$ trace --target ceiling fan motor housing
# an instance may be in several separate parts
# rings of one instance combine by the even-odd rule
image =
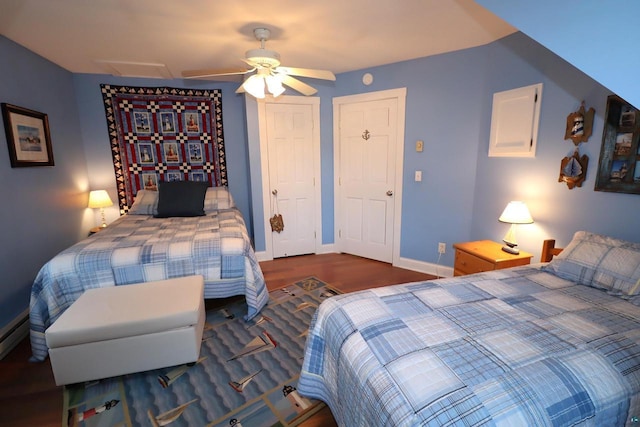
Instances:
[[[270,50],[261,48],[259,49],[255,49],[249,50],[245,53],[247,61],[256,64],[258,64],[263,67],[270,68],[274,68],[280,66],[280,56],[277,52]]]

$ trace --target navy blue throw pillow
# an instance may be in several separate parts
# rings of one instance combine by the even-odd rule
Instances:
[[[158,190],[158,198],[157,213],[153,216],[158,218],[204,216],[204,200],[208,184],[207,182],[183,181],[176,181],[172,182],[160,182]]]

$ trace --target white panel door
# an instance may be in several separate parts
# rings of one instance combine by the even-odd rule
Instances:
[[[338,107],[340,157],[339,188],[339,237],[340,251],[390,263],[393,257],[395,177],[398,116],[398,98],[385,99],[341,104]]]
[[[315,195],[313,136],[313,117],[311,105],[282,104],[266,103],[266,128],[268,152],[270,201],[271,217],[277,211],[283,216],[284,230],[280,233],[267,230],[267,236],[271,233],[273,258],[313,253],[316,251],[315,208],[316,204]]]

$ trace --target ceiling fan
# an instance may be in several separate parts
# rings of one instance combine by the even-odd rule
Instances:
[[[270,36],[270,30],[265,28],[256,28],[253,32],[256,39],[261,42],[261,48],[248,50],[243,61],[248,64],[251,68],[247,70],[195,70],[182,72],[182,76],[187,79],[199,79],[219,76],[240,75],[255,73],[249,76],[238,89],[236,93],[248,92],[257,98],[265,98],[265,87],[275,98],[285,91],[283,84],[307,96],[315,94],[318,90],[294,77],[296,76],[335,81],[335,76],[331,71],[301,68],[286,67],[280,66],[280,55],[275,51],[265,49],[265,44]]]

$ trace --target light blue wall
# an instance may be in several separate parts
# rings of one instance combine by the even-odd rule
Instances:
[[[553,237],[566,245],[575,231],[584,229],[640,242],[640,228],[633,226],[632,216],[640,207],[640,198],[636,195],[596,192],[594,186],[600,150],[606,99],[610,91],[522,33],[517,33],[486,46],[387,66],[350,74],[351,82],[339,78],[340,87],[358,87],[359,79],[364,71],[370,71],[374,76],[373,90],[404,86],[408,87],[405,150],[405,165],[401,255],[408,258],[435,262],[437,241],[452,243],[463,240],[488,239],[500,241],[509,226],[496,221],[508,201],[521,199],[527,201],[536,224],[519,227],[518,239],[521,247],[539,257],[542,239]],[[540,82],[544,84],[537,153],[534,159],[488,158],[492,93]],[[570,190],[558,178],[561,159],[573,152],[574,144],[563,139],[567,115],[579,108],[582,100],[596,111],[593,134],[588,143],[581,145],[581,152],[591,159],[583,187]],[[416,153],[414,147],[416,138],[425,140],[425,153]],[[423,183],[413,182],[413,170],[423,170]],[[450,250],[442,263],[452,265],[452,255]]]
[[[527,202],[536,224],[519,227],[518,238],[521,247],[539,259],[542,239],[553,237],[561,244],[567,244],[575,231],[584,229],[640,242],[640,228],[633,226],[632,216],[640,207],[640,197],[636,195],[595,192],[594,185],[600,150],[606,99],[612,92],[522,33],[516,33],[486,46],[340,75],[336,91],[338,95],[362,92],[365,88],[360,81],[363,72],[372,72],[375,81],[367,90],[379,90],[396,87],[407,87],[401,256],[435,263],[437,243],[482,239],[500,241],[509,227],[496,220],[509,201],[521,199]],[[537,153],[534,159],[488,158],[488,151],[493,93],[541,82],[544,84]],[[573,143],[563,140],[567,115],[577,110],[582,100],[596,111],[593,134],[588,143],[582,144],[581,153],[590,157],[587,179],[580,188],[569,190],[558,178],[561,159],[573,152]],[[416,154],[414,147],[417,139],[425,140],[425,152]],[[423,170],[423,181],[417,184],[413,179],[414,170]],[[441,262],[453,266],[453,254],[450,249]]]
[[[218,89],[222,90],[223,122],[229,189],[246,220],[248,229],[252,231],[247,143],[244,96],[235,94],[238,83],[220,82],[187,81],[180,79],[169,80],[113,77],[109,75],[77,74],[74,77],[75,92],[79,108],[82,136],[85,146],[91,187],[108,189],[115,203],[116,199],[116,185],[102,95],[100,89],[100,84],[108,84],[130,86],[191,88],[198,89]],[[107,223],[119,217],[118,208],[115,206],[106,210]]]
[[[640,44],[640,34],[637,30],[640,3],[636,0],[618,0],[614,2],[605,2],[597,0],[509,0],[476,0],[476,2],[511,24],[530,37],[557,54],[617,94],[636,106],[640,106],[640,88],[635,70],[640,69],[640,56],[637,51]]]
[[[516,33],[486,47],[488,59],[486,100],[478,106],[481,114],[479,133],[482,139],[478,156],[471,239],[491,238],[498,241],[506,233],[508,226],[496,221],[509,200],[525,200],[536,223],[518,227],[518,242],[526,250],[539,256],[541,241],[545,238],[555,237],[561,245],[566,245],[576,230],[586,230],[634,241],[640,241],[640,228],[634,225],[635,214],[640,208],[640,195],[599,192],[593,191],[598,166],[607,96],[613,93],[548,50],[521,33]],[[487,156],[491,113],[490,106],[492,93],[541,82],[543,89],[536,159],[491,158]],[[593,133],[588,142],[580,145],[580,154],[588,154],[589,160],[586,179],[582,185],[571,190],[558,180],[562,158],[573,153],[574,144],[564,138],[567,115],[578,110],[583,99],[587,109],[593,107],[596,111]]]
[[[0,35],[0,101],[48,114],[55,167],[41,167],[11,168],[3,122],[0,126],[0,187],[0,243],[0,329],[13,320],[28,307],[31,285],[41,266],[56,253],[78,241],[88,230],[82,227],[87,214],[88,188],[87,173],[72,79],[72,74]]]
[[[341,74],[333,87],[318,84],[321,101],[321,132],[323,244],[333,243],[333,97],[403,87],[407,88],[401,248],[401,257],[433,263],[437,262],[437,242],[447,242],[449,249],[440,262],[445,265],[453,266],[452,243],[474,239],[501,240],[509,226],[496,220],[509,200],[526,200],[536,223],[518,227],[518,240],[522,249],[534,254],[534,261],[538,260],[543,239],[552,237],[566,245],[575,231],[585,229],[640,242],[640,228],[631,225],[631,213],[640,209],[640,197],[636,195],[597,192],[593,190],[600,149],[606,98],[610,91],[522,33],[516,33],[486,46]],[[487,157],[493,93],[543,82],[542,106],[536,157],[531,159]],[[591,158],[586,180],[581,187],[570,190],[558,178],[561,159],[573,152],[573,143],[563,140],[567,115],[579,109],[582,100],[596,111],[593,135],[580,149]],[[361,78],[366,71],[374,75],[374,83],[369,86],[362,85]],[[415,140],[425,141],[424,153],[415,153]],[[254,210],[254,222],[260,225],[263,220],[261,210]],[[414,182],[414,170],[423,171],[423,182]],[[257,120],[248,114],[248,129],[255,129]],[[256,242],[264,242],[262,230],[256,229]],[[252,176],[258,175],[252,159]]]
[[[342,74],[338,78],[335,93],[339,96],[404,87],[407,89],[405,126],[402,223],[400,256],[430,262],[437,262],[437,242],[447,242],[450,246],[453,242],[467,240],[471,232],[471,227],[474,184],[479,137],[477,130],[480,122],[476,107],[483,103],[486,56],[484,49],[471,49]],[[453,250],[448,250],[441,260],[442,264],[453,265]],[[369,87],[362,84],[362,75],[369,71],[375,79]],[[424,140],[424,152],[416,152],[414,143],[418,140]],[[415,182],[413,173],[417,170],[422,171],[422,182]]]

